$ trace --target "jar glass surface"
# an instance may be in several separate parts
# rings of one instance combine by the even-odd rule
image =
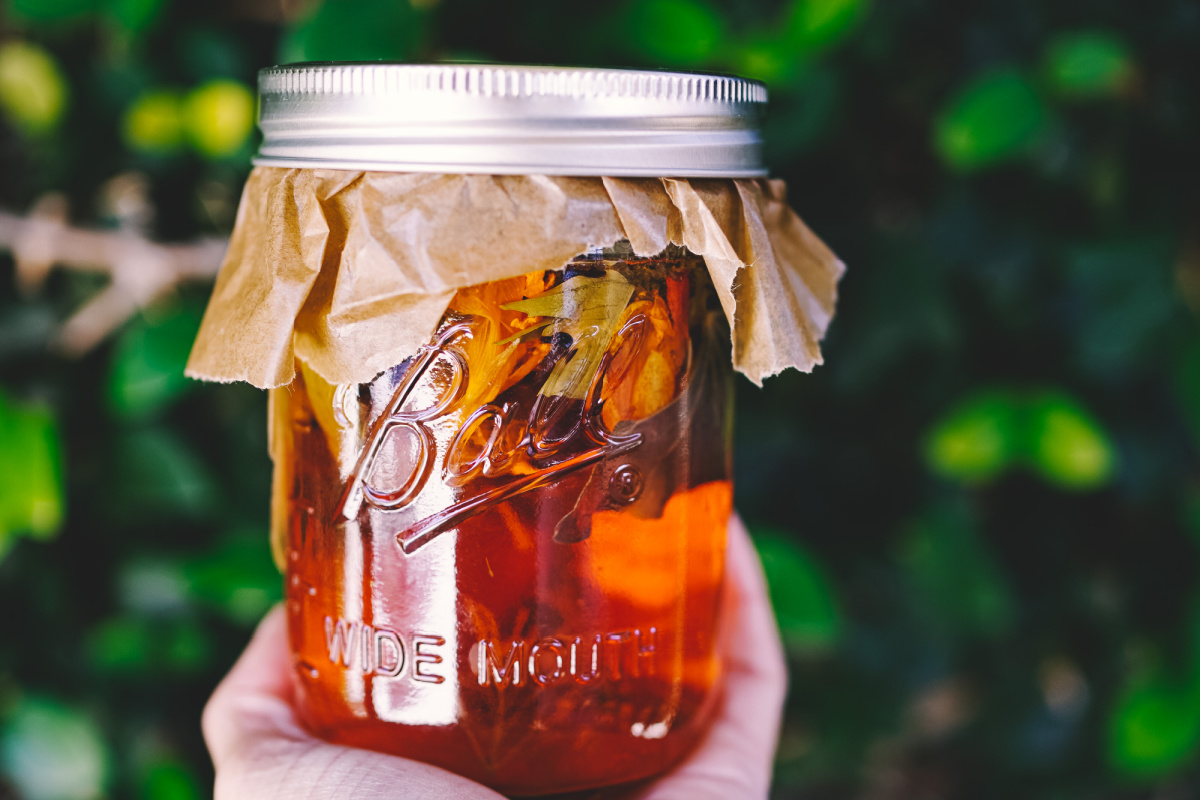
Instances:
[[[425,760],[511,794],[547,794],[635,780],[665,770],[697,742],[712,711],[720,669],[715,639],[723,583],[726,528],[732,505],[730,466],[731,374],[727,328],[703,262],[682,249],[640,259],[621,244],[580,257],[563,267],[457,291],[429,344],[411,358],[362,385],[330,385],[301,362],[294,383],[272,395],[277,524],[286,526],[287,607],[300,717],[323,739]]]

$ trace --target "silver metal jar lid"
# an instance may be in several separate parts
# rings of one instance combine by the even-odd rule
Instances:
[[[760,82],[720,75],[608,69],[483,65],[419,65],[328,62],[271,67],[259,72],[259,123],[264,135],[256,165],[454,173],[701,177],[754,177],[766,174],[761,162],[760,116],[768,96]]]

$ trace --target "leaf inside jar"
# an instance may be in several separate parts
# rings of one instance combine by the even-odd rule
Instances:
[[[575,352],[556,367],[541,390],[544,395],[560,395],[575,399],[583,399],[634,291],[634,287],[618,272],[610,270],[598,277],[576,275],[543,294],[504,305],[502,309],[518,311],[532,317],[552,318],[542,331],[544,336],[562,332],[571,336]]]

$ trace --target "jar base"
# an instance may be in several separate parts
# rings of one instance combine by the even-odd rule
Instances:
[[[371,750],[427,763],[465,777],[512,798],[537,797],[553,800],[582,800],[588,791],[641,782],[663,774],[680,762],[697,745],[707,729],[719,692],[711,691],[704,697],[693,697],[695,711],[688,720],[660,738],[640,738],[632,741],[629,735],[588,731],[583,745],[580,736],[545,732],[534,741],[523,741],[500,762],[489,764],[479,757],[478,741],[462,726],[406,726],[363,718],[346,724],[322,724],[301,714],[301,722],[317,737],[334,744]]]

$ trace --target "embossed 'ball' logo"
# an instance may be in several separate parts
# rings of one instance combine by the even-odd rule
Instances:
[[[562,353],[536,397],[484,404],[476,408],[443,445],[434,434],[445,418],[457,413],[471,380],[463,343],[488,333],[477,318],[456,318],[412,359],[382,413],[371,424],[336,511],[340,519],[355,520],[365,505],[384,512],[409,508],[440,464],[442,484],[459,490],[454,503],[412,523],[396,537],[403,551],[408,554],[478,511],[526,491],[543,487],[574,471],[584,469],[638,447],[645,438],[641,432],[618,434],[604,425],[600,393],[613,362],[623,352],[636,352],[643,342],[648,317],[639,313],[630,317],[595,359],[588,357],[585,345],[596,336],[596,326],[579,333],[569,349]],[[615,504],[633,504],[643,491],[643,474],[627,464],[611,476],[609,490]],[[572,375],[565,388],[583,387],[582,396],[549,392],[547,387],[564,371]],[[473,486],[472,481],[480,476],[504,481]]]

